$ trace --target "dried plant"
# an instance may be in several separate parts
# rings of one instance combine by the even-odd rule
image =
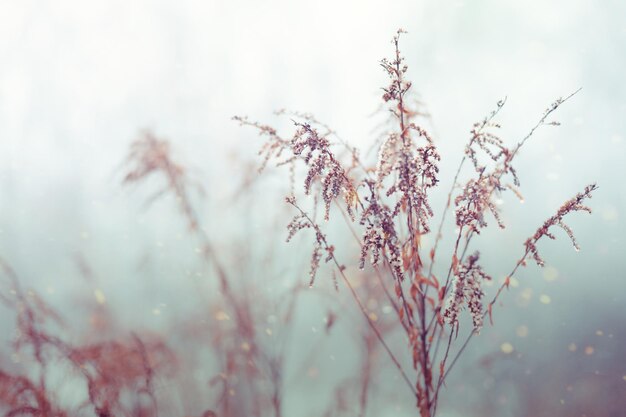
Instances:
[[[143,186],[147,178],[159,177],[163,185],[146,203],[168,194],[173,196],[203,265],[214,280],[197,292],[200,309],[172,326],[167,344],[163,335],[122,329],[107,305],[85,302],[95,318],[88,329],[73,330],[59,313],[33,290],[26,290],[14,269],[0,257],[0,302],[15,319],[14,338],[0,356],[0,413],[7,417],[22,416],[63,417],[93,415],[99,417],[152,417],[174,415],[282,417],[291,380],[286,358],[310,360],[301,350],[290,351],[294,320],[305,288],[336,303],[343,288],[358,307],[351,313],[334,306],[326,312],[323,335],[331,337],[341,325],[355,336],[361,356],[355,373],[340,380],[324,416],[372,415],[372,394],[390,388],[375,376],[386,371],[383,361],[389,359],[422,417],[435,417],[445,381],[470,342],[481,330],[487,317],[492,323],[493,309],[519,269],[532,260],[541,267],[545,264],[538,247],[544,238],[555,239],[555,230],[561,227],[577,251],[580,247],[566,217],[577,211],[592,212],[586,203],[597,188],[594,183],[566,202],[523,243],[521,256],[493,294],[483,286],[496,275],[480,262],[493,245],[483,244],[477,238],[491,223],[506,228],[496,201],[506,191],[522,199],[518,174],[514,166],[520,150],[540,127],[559,124],[548,119],[571,95],[553,102],[527,134],[511,147],[501,136],[497,119],[507,100],[498,101],[495,109],[473,127],[442,211],[438,214],[430,203],[440,181],[440,155],[434,139],[422,124],[425,113],[414,97],[406,63],[399,49],[401,30],[393,38],[394,55],[380,63],[389,80],[382,92],[382,106],[391,118],[383,137],[375,140],[376,159],[366,157],[310,113],[279,110],[276,116],[293,118],[294,131],[285,137],[271,126],[235,117],[240,124],[254,128],[266,139],[260,151],[260,171],[267,170],[271,162],[287,169],[289,192],[285,199],[294,215],[287,225],[287,241],[296,241],[301,233],[313,235],[307,280],[288,288],[277,297],[269,297],[248,278],[255,269],[269,265],[253,263],[245,248],[255,242],[236,242],[237,251],[226,251],[224,237],[212,235],[194,203],[194,191],[203,191],[190,177],[188,168],[174,158],[171,143],[146,130],[130,146],[123,183]],[[77,260],[81,275],[92,283],[94,273],[80,255]],[[250,194],[255,180],[248,174],[239,193]],[[441,241],[449,235],[453,243],[449,254],[439,249]],[[448,213],[453,211],[455,230],[443,232]],[[201,385],[194,379],[197,368],[206,373]],[[405,345],[400,352],[394,343],[400,335]],[[319,345],[311,346],[311,356],[320,355]],[[175,382],[165,391],[161,390],[164,380]],[[332,228],[339,224],[342,228],[340,238]],[[328,279],[328,292],[319,284]],[[75,395],[68,396],[63,390],[69,387]],[[424,235],[435,235],[427,245]],[[178,390],[178,401],[168,398]]]
[[[480,263],[480,251],[467,255],[477,235],[487,227],[490,215],[501,229],[505,227],[495,201],[503,192],[510,191],[521,199],[519,178],[513,164],[521,148],[539,127],[559,124],[547,118],[574,94],[552,103],[528,133],[515,146],[508,146],[495,132],[501,127],[495,120],[507,100],[498,102],[495,110],[472,127],[464,156],[458,168],[438,227],[432,228],[433,211],[429,197],[439,182],[439,155],[434,140],[419,123],[420,112],[412,107],[406,98],[413,85],[406,78],[408,69],[399,47],[401,31],[393,37],[394,55],[380,63],[390,80],[383,89],[382,99],[393,120],[392,129],[380,144],[377,160],[370,164],[359,157],[359,153],[337,137],[335,132],[308,114],[279,112],[295,118],[295,130],[290,139],[283,139],[274,128],[239,117],[234,118],[243,125],[252,126],[269,139],[261,150],[263,168],[274,158],[278,166],[290,164],[289,178],[293,184],[298,164],[304,167],[303,196],[293,190],[286,200],[297,212],[288,226],[288,241],[301,230],[308,229],[313,233],[313,248],[310,265],[311,286],[323,260],[340,276],[376,338],[399,372],[415,399],[416,407],[422,417],[432,417],[436,413],[442,387],[451,370],[471,338],[479,333],[486,315],[491,319],[493,306],[520,266],[524,266],[529,257],[544,265],[536,246],[544,236],[553,239],[552,226],[562,227],[578,249],[572,230],[563,221],[565,216],[576,211],[591,211],[584,203],[597,188],[594,183],[567,202],[526,241],[522,255],[485,309],[483,283],[491,278]],[[392,351],[381,330],[347,275],[346,264],[340,260],[323,227],[303,206],[302,199],[312,195],[314,207],[320,202],[324,210],[324,220],[329,221],[335,207],[343,216],[350,231],[359,243],[358,267],[365,268],[368,261],[383,285],[393,287],[388,296],[397,313],[397,321],[405,335],[413,375],[403,365],[404,357]],[[453,204],[457,229],[451,254],[443,255],[437,253],[447,212]],[[457,344],[462,311],[469,310],[472,326],[464,343]],[[463,166],[468,158],[473,164],[473,173],[457,191]],[[425,249],[421,238],[437,229],[432,246]],[[434,272],[443,268],[445,280],[438,279]],[[341,156],[341,149],[348,149],[349,160]]]
[[[280,305],[272,306],[263,293],[254,289],[253,285],[244,278],[251,272],[242,268],[243,262],[231,264],[220,254],[193,207],[190,195],[190,182],[182,165],[174,160],[169,142],[149,132],[143,132],[132,144],[127,158],[128,170],[123,183],[130,184],[139,183],[150,174],[161,175],[167,184],[160,193],[169,192],[175,196],[182,215],[189,227],[192,237],[200,242],[202,259],[213,269],[218,282],[219,296],[208,300],[201,300],[209,304],[209,313],[203,312],[199,318],[193,317],[191,323],[208,322],[208,332],[192,324],[189,331],[197,338],[202,333],[209,340],[219,367],[207,383],[215,398],[211,410],[205,412],[206,416],[217,415],[224,417],[246,415],[261,417],[267,415],[282,416],[285,351],[291,328],[292,319],[301,285],[296,285],[287,292]],[[270,138],[269,144],[264,151],[267,155],[280,156],[281,141],[272,129],[261,125],[255,125]],[[266,316],[276,314],[281,328],[275,334],[266,327]],[[322,144],[313,144],[316,138],[311,138],[311,148]],[[311,277],[315,275],[315,268],[311,267]],[[334,192],[329,188],[326,192],[330,195]],[[330,180],[329,187],[335,187]],[[238,244],[240,250],[244,245]]]
[[[0,414],[7,416],[25,416],[64,417],[90,415],[101,417],[117,416],[150,417],[180,413],[180,406],[171,396],[187,399],[184,409],[196,409],[190,414],[210,417],[282,415],[286,373],[285,364],[293,320],[302,284],[287,289],[278,306],[246,278],[256,266],[245,262],[231,262],[220,254],[193,206],[191,194],[197,187],[187,174],[188,170],[173,157],[170,143],[146,130],[132,143],[125,167],[123,184],[141,184],[148,178],[161,176],[165,184],[147,203],[167,193],[173,194],[190,232],[189,237],[198,241],[200,258],[213,270],[217,285],[212,297],[199,291],[200,310],[176,323],[169,333],[176,336],[169,341],[185,340],[174,349],[164,343],[164,337],[145,332],[130,332],[117,326],[115,312],[108,309],[100,292],[90,304],[84,297],[79,303],[87,306],[94,319],[86,328],[76,332],[68,328],[60,315],[33,291],[23,289],[16,272],[0,257],[0,283],[7,282],[0,291],[0,302],[16,315],[15,336],[12,345],[12,353],[0,355]],[[179,370],[194,371],[200,367],[211,375],[198,387],[191,387]],[[91,285],[95,284],[95,273],[81,254],[74,257],[81,276]],[[67,385],[81,392],[68,397],[64,390]],[[197,398],[186,397],[186,391],[199,393]],[[165,378],[170,381],[166,391],[161,390]],[[206,360],[207,345],[211,350],[212,360]],[[269,316],[273,317],[273,329],[266,323]],[[67,382],[62,383],[57,380],[60,374]],[[243,253],[246,244],[238,244]],[[4,363],[10,356],[14,363]]]
[[[154,390],[153,382],[156,374],[171,375],[176,362],[172,352],[160,338],[134,335],[130,340],[114,340],[96,343],[77,344],[68,342],[58,335],[62,332],[53,325],[62,323],[60,316],[33,291],[23,291],[16,273],[5,260],[0,259],[0,266],[10,289],[0,294],[0,301],[15,313],[17,336],[13,342],[14,356],[25,365],[21,371],[0,370],[0,409],[4,411],[6,416],[34,416],[59,417],[82,415],[83,410],[90,409],[97,417],[122,416],[155,417],[159,415],[159,406]],[[67,365],[72,373],[85,388],[86,397],[70,407],[63,405],[56,386],[51,383],[54,371]]]

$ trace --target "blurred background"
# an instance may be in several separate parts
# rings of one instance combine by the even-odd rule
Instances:
[[[191,350],[178,325],[190,317],[220,317],[214,270],[202,266],[197,238],[190,234],[174,194],[146,203],[164,182],[155,176],[148,185],[123,186],[129,144],[146,129],[170,141],[173,154],[196,186],[190,196],[201,225],[232,274],[246,276],[249,300],[265,302],[262,331],[271,334],[285,293],[297,283],[308,284],[309,249],[285,244],[286,226],[293,214],[283,202],[288,190],[286,176],[270,168],[265,178],[255,178],[261,138],[230,119],[237,114],[277,126],[290,136],[291,122],[272,113],[279,109],[310,112],[366,154],[376,136],[381,90],[387,79],[378,62],[392,53],[391,37],[400,26],[407,31],[401,43],[415,91],[429,116],[425,122],[442,154],[441,185],[433,198],[434,208],[442,207],[473,123],[484,118],[504,96],[508,101],[499,116],[504,140],[514,144],[524,136],[554,100],[583,88],[553,116],[562,126],[541,128],[519,155],[518,166],[525,203],[506,198],[501,205],[507,230],[489,230],[479,237],[487,269],[496,277],[503,277],[522,253],[524,240],[567,199],[592,181],[601,186],[591,203],[593,216],[576,215],[569,221],[583,250],[576,254],[564,235],[542,245],[546,268],[525,267],[498,310],[495,328],[485,328],[452,376],[442,400],[440,416],[626,416],[626,278],[624,271],[626,188],[623,183],[626,172],[626,3],[617,0],[587,1],[329,1],[27,1],[0,2],[0,256],[16,270],[25,287],[36,289],[78,333],[67,336],[79,340],[94,324],[90,305],[106,305],[120,335],[135,329],[158,334],[168,344]],[[285,416],[323,416],[360,365],[361,337],[349,322],[359,314],[342,289],[337,296],[328,275],[320,280],[318,294],[302,294],[293,318],[284,371],[288,387],[282,404]],[[182,366],[185,382],[197,387],[170,400],[170,415],[193,415],[212,407],[210,378],[220,371],[207,359]],[[413,400],[397,390],[398,380],[383,356],[374,380],[368,416],[415,415]],[[17,362],[9,347],[14,317],[3,310],[0,323],[3,332],[2,361]],[[164,378],[157,381],[159,391],[175,391],[178,383]],[[200,357],[205,341],[196,333],[193,351]],[[335,415],[357,415],[348,406]]]

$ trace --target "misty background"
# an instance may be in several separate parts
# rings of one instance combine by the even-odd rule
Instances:
[[[623,183],[626,172],[626,4],[619,1],[453,1],[449,2],[419,1],[110,1],[4,1],[0,3],[0,255],[13,265],[23,279],[69,317],[77,300],[101,292],[126,326],[164,331],[176,316],[193,309],[188,297],[196,284],[210,289],[211,274],[197,267],[196,243],[188,240],[173,197],[164,197],[147,206],[150,190],[121,186],[129,143],[145,128],[171,141],[176,157],[190,169],[189,174],[205,191],[193,196],[203,225],[228,261],[245,263],[241,268],[278,303],[285,282],[308,281],[309,249],[283,243],[291,213],[282,200],[288,190],[273,170],[242,196],[237,191],[253,167],[262,139],[230,119],[237,114],[280,126],[287,137],[292,131],[289,121],[272,114],[282,108],[312,113],[365,153],[375,138],[376,112],[387,77],[377,62],[392,53],[391,37],[400,26],[408,32],[400,41],[415,91],[431,117],[423,123],[431,131],[442,156],[440,184],[432,205],[440,212],[473,123],[484,118],[504,96],[508,101],[499,116],[503,139],[510,144],[521,139],[554,100],[583,88],[552,117],[562,125],[542,127],[524,148],[517,162],[525,203],[507,197],[502,204],[505,232],[490,228],[480,239],[486,268],[501,279],[523,253],[523,241],[566,200],[592,181],[601,187],[590,202],[594,215],[575,215],[569,221],[583,250],[576,254],[564,233],[540,246],[548,266],[525,268],[497,311],[495,328],[486,328],[447,385],[451,402],[444,415],[456,416],[454,401],[465,404],[462,412],[484,413],[489,402],[503,416],[526,415],[520,403],[534,395],[533,387],[549,387],[555,410],[576,402],[584,380],[626,396],[626,276],[624,272],[626,188]],[[297,384],[286,406],[288,416],[315,415],[332,396],[324,381],[337,380],[353,365],[352,345],[340,337],[327,345],[318,362],[320,376]],[[329,307],[307,299],[301,306],[297,338],[303,349],[318,339]],[[382,407],[376,415],[412,415],[412,401],[397,400],[397,409]],[[98,282],[81,279],[77,258],[88,262]],[[255,267],[269,250],[275,255],[271,267]],[[13,322],[0,316],[0,329],[10,329]],[[378,383],[384,393],[387,375],[383,372]]]

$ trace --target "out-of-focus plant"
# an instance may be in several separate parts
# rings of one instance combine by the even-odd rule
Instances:
[[[271,304],[263,291],[255,290],[253,283],[245,278],[256,265],[250,265],[248,260],[238,263],[228,263],[220,253],[193,207],[190,195],[191,182],[184,167],[173,159],[169,141],[156,137],[152,132],[145,131],[133,142],[127,159],[128,171],[123,181],[129,184],[141,182],[150,175],[160,175],[166,184],[154,197],[169,193],[174,195],[192,237],[201,243],[200,252],[202,258],[213,270],[218,282],[219,294],[208,299],[209,319],[200,320],[201,323],[208,323],[204,332],[197,326],[193,326],[196,340],[204,333],[210,343],[219,368],[213,377],[207,381],[208,387],[216,394],[212,412],[224,417],[246,415],[259,417],[269,415],[282,416],[286,352],[297,298],[302,285],[298,284],[284,294],[279,305]],[[279,327],[275,332],[267,327],[267,316],[273,316]]]
[[[159,403],[155,394],[153,381],[156,375],[172,375],[176,362],[173,353],[160,337],[134,334],[129,337],[94,343],[72,343],[61,337],[63,321],[53,308],[49,306],[32,290],[26,291],[22,289],[17,274],[7,262],[0,258],[0,266],[9,290],[0,293],[0,301],[16,314],[16,336],[13,342],[13,358],[20,366],[0,363],[0,408],[6,417],[27,416],[62,417],[89,414],[99,417],[130,416],[155,417],[159,415]],[[54,378],[59,371],[66,372],[67,384],[73,387],[74,391],[85,392],[84,398],[68,403],[60,393],[61,384]]]

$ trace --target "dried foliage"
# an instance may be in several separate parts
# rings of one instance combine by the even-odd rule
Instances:
[[[455,279],[443,315],[445,321],[452,325],[459,326],[459,316],[462,306],[467,305],[472,318],[474,328],[477,332],[483,327],[483,308],[482,299],[484,294],[481,283],[485,280],[491,280],[491,277],[486,274],[478,263],[479,257],[479,253],[477,252],[467,258],[463,265],[459,266],[455,274]]]
[[[553,226],[557,226],[561,228],[566,232],[572,243],[576,251],[581,250],[576,240],[572,230],[563,220],[567,214],[577,211],[585,211],[591,214],[591,209],[582,203],[587,199],[591,198],[591,193],[597,189],[597,185],[593,184],[585,187],[584,191],[564,203],[559,209],[557,213],[545,221],[543,225],[536,231],[534,235],[525,242],[526,250],[533,258],[539,266],[543,266],[544,262],[538,253],[536,243],[545,236],[553,240],[557,238],[549,231]]]
[[[14,372],[0,369],[0,409],[8,416],[33,416],[60,417],[82,415],[87,408],[97,417],[116,416],[158,416],[159,405],[154,392],[154,379],[156,375],[167,376],[173,372],[176,361],[172,352],[160,338],[133,336],[128,339],[79,344],[68,342],[59,336],[60,330],[53,325],[61,322],[54,309],[44,303],[35,292],[22,290],[16,272],[4,261],[0,259],[0,265],[10,288],[7,294],[1,294],[0,299],[5,306],[14,311],[16,319],[17,335],[13,343],[14,357],[27,366]],[[75,391],[82,385],[87,396],[71,407],[63,406],[57,391],[60,387],[52,383],[55,371],[64,367],[70,367],[77,381],[73,381]]]
[[[422,236],[431,232],[434,213],[430,203],[430,195],[439,182],[439,155],[434,141],[418,119],[422,113],[410,105],[407,96],[413,84],[406,79],[408,69],[400,52],[399,41],[403,31],[399,30],[393,39],[394,55],[380,63],[390,80],[383,89],[382,101],[393,119],[392,128],[380,144],[377,160],[370,164],[359,157],[359,153],[344,142],[335,143],[336,133],[309,114],[293,113],[295,129],[291,140],[282,139],[274,128],[262,124],[249,122],[247,118],[235,117],[241,124],[254,127],[270,139],[261,150],[264,168],[273,157],[280,157],[275,165],[291,164],[289,178],[294,181],[295,164],[304,163],[303,196],[293,192],[286,201],[298,211],[288,226],[288,242],[302,229],[311,229],[314,235],[311,263],[311,285],[323,257],[343,279],[370,328],[414,395],[417,408],[422,417],[434,416],[445,379],[472,337],[480,331],[485,315],[491,314],[494,303],[520,266],[525,265],[529,256],[543,266],[536,244],[545,236],[555,238],[550,230],[554,225],[563,228],[578,249],[573,233],[562,219],[574,211],[590,211],[583,203],[597,187],[593,184],[562,206],[524,245],[525,251],[485,310],[483,282],[491,279],[480,263],[480,251],[465,256],[476,236],[488,226],[487,217],[492,216],[500,229],[505,227],[496,202],[502,193],[510,191],[521,199],[519,178],[513,164],[521,148],[539,127],[559,124],[547,118],[574,94],[550,104],[533,128],[515,146],[510,146],[496,133],[500,126],[495,120],[507,100],[498,102],[495,110],[471,128],[469,141],[457,171],[430,250],[422,246]],[[409,376],[402,357],[391,351],[377,323],[371,319],[369,310],[347,276],[345,263],[340,262],[326,234],[313,215],[309,215],[300,201],[313,193],[314,208],[319,200],[324,209],[324,220],[329,221],[335,208],[342,213],[350,232],[359,243],[359,266],[363,269],[368,261],[382,284],[394,288],[387,294],[397,313],[397,322],[405,334],[414,375]],[[448,208],[454,205],[456,228],[452,254],[439,256],[438,249]],[[472,323],[468,339],[457,348],[457,337],[462,326],[461,313],[466,306]],[[458,191],[462,169],[468,158],[473,166],[472,173]],[[435,270],[448,271],[445,280],[441,281],[435,276]],[[350,160],[340,158],[342,148],[348,148]],[[485,245],[484,250],[488,250],[494,245]]]
[[[212,268],[216,286],[210,285],[211,294],[196,291],[201,308],[199,314],[184,318],[171,329],[168,342],[178,346],[167,346],[164,337],[145,332],[132,332],[115,326],[115,313],[108,310],[102,298],[86,304],[94,319],[90,327],[76,332],[68,328],[60,315],[33,291],[25,291],[13,269],[0,258],[2,278],[6,278],[7,288],[0,292],[0,302],[15,314],[15,335],[12,345],[13,353],[0,356],[0,414],[7,416],[43,416],[47,417],[96,416],[154,417],[163,415],[200,415],[204,417],[253,416],[282,416],[286,352],[301,285],[288,289],[278,306],[246,278],[256,266],[225,259],[219,252],[196,211],[191,196],[196,187],[187,174],[187,168],[174,158],[170,142],[146,130],[132,143],[126,161],[123,185],[143,186],[149,177],[164,184],[147,202],[167,194],[174,196],[182,218],[188,226],[188,238],[198,243],[200,259],[207,267]],[[81,255],[76,257],[80,274],[90,285],[95,283],[94,273]],[[190,386],[186,373],[195,373],[199,367],[209,376],[198,386]],[[273,317],[274,330],[267,326],[268,317]],[[187,392],[197,392],[197,398],[188,399]],[[213,359],[205,360],[208,346]],[[67,388],[78,393],[68,397]],[[10,356],[13,363],[3,363]],[[186,398],[186,405],[176,402]],[[246,244],[238,244],[242,251]]]
[[[206,416],[217,415],[225,417],[247,415],[260,417],[266,415],[281,416],[284,378],[285,347],[290,334],[295,305],[301,286],[297,285],[288,292],[280,306],[274,306],[244,278],[251,273],[240,266],[233,266],[220,254],[210,235],[203,226],[193,206],[190,196],[190,183],[181,164],[174,160],[168,141],[157,138],[152,132],[144,132],[133,143],[127,160],[130,170],[125,177],[124,183],[139,183],[150,174],[160,174],[167,182],[162,192],[169,192],[175,196],[182,216],[188,224],[192,238],[200,242],[202,260],[214,270],[219,292],[218,297],[208,300],[212,310],[206,337],[210,344],[219,366],[207,383],[213,398],[210,411],[205,412]],[[254,124],[263,134],[269,136],[269,145],[262,151],[268,156],[280,157],[282,141],[270,127]],[[279,314],[281,330],[267,341],[266,317],[271,314]],[[310,280],[313,280],[321,255],[321,247],[313,255]],[[190,336],[197,337],[197,332],[207,332],[192,325]],[[295,218],[292,228],[296,229],[300,226]],[[207,321],[200,317],[201,322]]]
[[[279,296],[270,297],[247,277],[272,261],[257,266],[246,255],[246,247],[259,242],[237,242],[236,255],[226,251],[223,236],[213,236],[194,204],[194,191],[203,192],[190,178],[187,167],[174,158],[170,142],[147,130],[132,142],[126,161],[123,184],[143,187],[149,178],[162,183],[147,204],[166,194],[173,196],[204,269],[211,271],[211,281],[193,293],[202,307],[196,314],[176,322],[166,343],[165,336],[115,327],[114,313],[102,305],[88,305],[96,319],[89,329],[72,330],[60,314],[34,291],[24,290],[16,272],[0,257],[1,280],[0,301],[15,319],[15,332],[8,350],[0,356],[0,411],[5,417],[24,416],[59,417],[84,416],[109,417],[152,417],[171,415],[195,415],[204,417],[283,416],[285,394],[291,384],[286,365],[288,357],[309,360],[301,350],[290,352],[294,321],[303,288],[334,302],[342,287],[356,304],[356,321],[346,319],[353,313],[334,306],[327,311],[322,335],[331,337],[341,325],[357,339],[360,356],[355,374],[341,380],[328,407],[318,410],[326,416],[371,416],[371,393],[394,390],[375,376],[390,369],[405,384],[421,417],[434,417],[446,379],[471,339],[480,332],[486,315],[492,321],[493,307],[520,267],[525,267],[529,258],[544,266],[538,247],[543,238],[555,239],[554,228],[562,228],[578,251],[579,246],[565,218],[576,211],[592,212],[585,204],[597,188],[594,183],[566,202],[525,241],[522,254],[487,304],[484,283],[493,280],[480,258],[495,245],[481,245],[477,238],[492,222],[505,229],[496,200],[509,191],[521,199],[519,178],[513,164],[522,146],[540,127],[559,124],[547,119],[574,94],[550,104],[530,131],[512,147],[500,136],[497,117],[507,100],[498,101],[495,109],[471,127],[469,139],[441,214],[434,211],[430,201],[440,181],[440,156],[436,143],[423,124],[425,114],[414,99],[407,66],[399,46],[402,29],[393,38],[393,56],[380,62],[389,82],[382,88],[382,106],[391,118],[383,137],[375,142],[378,152],[371,161],[310,113],[279,111],[275,114],[293,119],[294,131],[282,137],[274,127],[235,116],[240,125],[254,128],[266,139],[260,150],[260,172],[268,169],[270,162],[287,169],[290,189],[285,201],[295,214],[287,226],[287,241],[293,241],[300,232],[313,235],[307,281],[285,289]],[[346,227],[344,235],[354,237],[354,245],[334,237],[335,218]],[[77,257],[81,274],[91,282],[94,275],[84,259]],[[449,234],[453,243],[449,253],[440,253],[439,244]],[[449,210],[454,212],[454,230],[443,233]],[[248,175],[240,192],[248,192],[255,182]],[[392,342],[399,335],[406,346],[400,353]],[[323,276],[332,278],[328,294],[321,283]],[[320,355],[319,345],[312,345],[309,356]],[[424,235],[434,235],[427,244]],[[317,221],[319,209],[324,221]]]

